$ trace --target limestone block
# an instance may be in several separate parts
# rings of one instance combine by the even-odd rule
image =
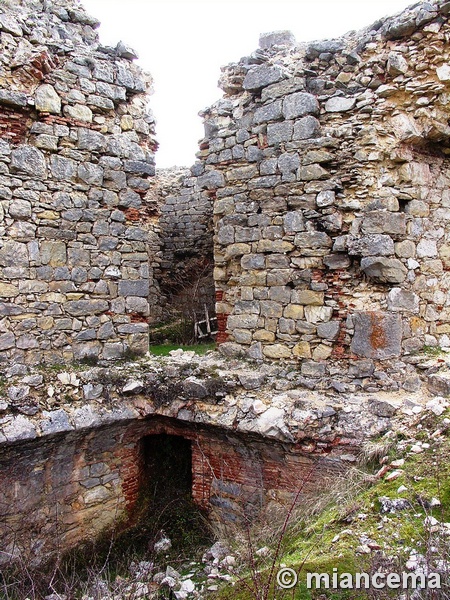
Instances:
[[[43,241],[40,245],[40,259],[43,265],[49,265],[53,267],[59,266],[63,266],[67,264],[67,254],[66,243],[59,241]]]
[[[340,329],[340,321],[328,321],[330,322],[322,323],[318,324],[317,329],[317,335],[321,338],[331,341],[335,340],[338,336]]]
[[[304,227],[303,211],[292,211],[286,213],[283,218],[283,224],[284,228],[287,233],[292,232],[297,233],[295,232],[303,231],[305,226]]]
[[[6,350],[14,347],[15,345],[15,337],[13,333],[9,332],[1,334],[0,335],[0,351]]]
[[[312,94],[304,92],[298,92],[296,93],[285,96],[283,103],[283,112],[285,119],[293,119],[298,117],[302,117],[306,115],[317,115],[320,110],[319,104],[317,98]]]
[[[304,140],[319,137],[321,133],[321,129],[320,122],[316,118],[311,115],[309,115],[295,121],[294,126],[292,140]]]
[[[272,345],[267,345],[263,347],[263,354],[268,358],[276,359],[289,358],[291,357],[291,350],[287,347],[281,344],[274,344]]]
[[[21,266],[26,267],[29,265],[28,249],[26,244],[16,241],[6,240],[0,249],[0,266],[12,266],[17,267]]]
[[[15,297],[19,295],[19,289],[16,285],[5,283],[0,282],[0,297],[6,298],[10,298]]]
[[[377,234],[370,234],[362,236],[348,236],[347,241],[347,246],[349,255],[372,256],[388,256],[394,254],[394,243],[392,239],[389,235]]]
[[[323,306],[317,306],[312,305],[308,306],[305,306],[304,310],[307,323],[317,324],[321,322],[326,322],[330,320],[334,311],[331,307]]]
[[[395,243],[394,248],[395,246],[395,254],[400,258],[413,258],[416,254],[416,246],[414,242],[410,240],[403,240],[405,241]]]
[[[322,306],[324,303],[324,293],[306,289],[300,289],[292,291],[292,302],[302,305],[311,305]]]
[[[309,343],[310,342],[302,341],[295,345],[293,349],[293,355],[299,358],[303,358],[310,359],[312,355],[311,352],[311,347]]]
[[[124,346],[122,342],[116,342],[114,343],[105,343],[103,347],[102,353],[102,357],[106,360],[112,360],[121,358],[124,352]]]
[[[267,128],[267,143],[271,146],[284,142],[288,142],[292,139],[293,131],[293,125],[291,121],[283,121],[285,122],[269,124]]]
[[[317,180],[330,177],[328,171],[322,167],[318,164],[312,164],[300,167],[297,174],[298,181],[310,181]]]
[[[301,249],[306,248],[330,248],[332,245],[332,240],[326,233],[317,231],[308,232],[300,233],[296,234],[294,241],[295,246]]]
[[[406,280],[407,270],[403,263],[400,260],[380,257],[366,257],[361,260],[361,268],[367,276],[383,283],[401,283]]]
[[[74,160],[60,156],[52,155],[50,159],[50,168],[52,176],[56,179],[65,181],[75,178],[77,173],[77,164]]]
[[[278,318],[282,316],[283,312],[283,308],[282,303],[269,300],[261,300],[260,305],[260,312],[261,316],[272,318]]]
[[[392,288],[389,293],[387,297],[387,301],[388,309],[392,311],[403,311],[415,313],[419,313],[419,298],[414,292],[406,290],[399,288]]]
[[[42,112],[46,112],[55,114],[59,114],[61,110],[61,100],[59,96],[53,86],[49,84],[44,84],[37,87],[35,94],[35,106],[37,111]]]
[[[356,103],[356,98],[349,98],[342,96],[335,96],[327,100],[325,104],[325,108],[326,112],[334,113],[335,112],[346,112],[351,110],[355,107]]]
[[[241,328],[242,329],[253,329],[257,327],[258,321],[258,315],[254,314],[246,315],[231,315],[228,317],[227,324],[228,329],[232,330]]]
[[[84,122],[91,123],[93,119],[93,114],[90,108],[84,105],[78,104],[72,105],[65,105],[63,109],[64,115],[74,120]]]
[[[243,81],[243,89],[251,91],[256,91],[268,86],[268,85],[279,82],[283,78],[283,74],[281,68],[277,66],[259,65],[249,70]]]
[[[450,65],[446,64],[444,64],[436,69],[436,73],[440,81],[450,81]]]
[[[225,259],[228,260],[237,256],[245,255],[251,252],[251,245],[244,243],[236,243],[230,245],[226,247],[225,255]],[[258,247],[258,251],[260,251],[259,249]]]
[[[348,255],[343,253],[337,254],[331,254],[324,256],[323,261],[324,265],[331,270],[346,269],[351,265],[351,261]]]
[[[64,308],[66,312],[73,316],[84,316],[101,313],[107,311],[109,307],[108,302],[104,300],[77,300],[73,301],[69,301],[65,303]]]
[[[275,45],[278,46],[294,46],[296,42],[295,37],[291,31],[287,30],[281,31],[276,31],[260,34],[259,39],[259,47],[263,49],[267,49]]]
[[[49,411],[43,411],[43,419],[40,424],[41,429],[43,434],[48,435],[63,432],[70,431],[75,428],[70,424],[69,420],[68,415],[62,408],[57,410]]]
[[[296,320],[304,318],[304,307],[299,304],[290,304],[284,308],[283,315],[285,318],[292,319]],[[293,302],[297,298],[293,295]]]
[[[40,179],[46,179],[47,175],[47,169],[44,154],[38,149],[32,146],[23,145],[14,149],[11,154],[11,159],[10,168],[13,173],[19,173]]]
[[[393,358],[401,354],[402,329],[401,317],[399,314],[382,312],[369,311],[367,312],[357,312],[353,315],[354,327],[355,331],[351,344],[351,351],[358,356],[379,360]]]
[[[276,100],[276,101],[265,105],[256,109],[253,120],[255,124],[257,124],[265,122],[279,120],[282,116],[282,100]]]
[[[81,150],[87,150],[91,152],[96,152],[104,150],[106,146],[106,137],[102,134],[98,132],[85,128],[78,128],[78,136],[77,147]]]
[[[408,70],[408,63],[406,59],[400,53],[396,52],[390,52],[388,56],[387,70],[390,75],[394,76],[405,74]]]
[[[304,361],[301,366],[301,374],[306,377],[319,378],[323,377],[326,373],[326,368],[325,364],[312,361]]]
[[[235,340],[237,343],[249,345],[252,341],[252,334],[250,330],[246,329],[234,329],[233,332],[233,336]]]
[[[253,335],[253,339],[262,342],[274,342],[275,340],[275,333],[271,331],[264,329],[259,329],[255,331]]]
[[[281,240],[273,240],[263,239],[258,242],[257,247],[257,251],[260,252],[286,253],[291,251],[294,249],[294,245],[292,243]]]
[[[398,213],[387,211],[370,211],[364,217],[361,227],[363,232],[367,234],[380,233],[399,235],[404,235],[406,232],[406,217],[404,213]]]
[[[241,259],[241,265],[243,269],[261,269],[265,268],[265,256],[262,254],[246,254]]]
[[[417,246],[417,256],[421,258],[427,258],[436,257],[438,254],[436,241],[435,240],[423,238],[424,239],[420,240]]]
[[[331,356],[332,352],[332,347],[328,346],[324,344],[320,344],[315,348],[314,349],[312,355],[313,360],[315,361],[319,361],[326,360]]]
[[[28,105],[28,98],[26,94],[21,92],[11,91],[13,90],[0,89],[0,105],[2,104],[8,106],[23,108]]]
[[[18,22],[13,16],[3,12],[0,16],[0,30],[18,37],[22,37],[23,33],[22,28]]]

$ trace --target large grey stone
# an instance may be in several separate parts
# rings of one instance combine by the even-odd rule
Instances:
[[[392,288],[389,293],[387,299],[388,309],[392,311],[405,311],[415,313],[419,313],[419,298],[414,292],[406,290],[399,288]]]
[[[22,28],[16,19],[12,15],[8,15],[7,12],[0,14],[0,30],[18,37],[20,37],[24,34]]]
[[[351,344],[351,351],[358,356],[379,360],[394,358],[401,354],[402,329],[401,315],[397,314],[384,312],[369,311],[367,312],[357,312],[353,315],[354,327],[354,335]]]
[[[7,240],[0,246],[0,266],[12,266],[17,267],[21,266],[25,267],[29,266],[29,257],[26,243],[17,242],[11,240]]]
[[[307,48],[306,55],[307,59],[313,59],[317,58],[321,54],[326,54],[330,53],[333,54],[341,50],[344,46],[344,42],[341,40],[322,40],[316,41],[310,43]]]
[[[317,333],[319,337],[326,339],[331,341],[336,339],[339,333],[340,329],[340,321],[330,321],[323,323],[319,323],[317,327]]]
[[[94,151],[101,151],[105,148],[106,144],[106,139],[104,135],[98,132],[89,129],[83,128],[78,129],[78,141],[77,145],[79,149],[83,150]]]
[[[103,170],[100,166],[93,163],[84,162],[79,165],[78,170],[78,177],[87,184],[92,185],[101,186],[103,182]]]
[[[406,216],[404,213],[400,213],[380,210],[381,211],[372,211],[367,213],[364,217],[362,223],[361,228],[364,233],[383,233],[395,235],[404,235],[406,232]]]
[[[280,46],[294,46],[296,42],[295,36],[291,31],[287,30],[279,30],[281,31],[276,31],[264,33],[260,34],[259,39],[259,47],[262,49],[267,49],[275,45]]]
[[[256,91],[271,84],[276,83],[283,78],[283,73],[280,67],[276,66],[259,65],[249,70],[243,81],[243,89],[251,91]]]
[[[75,178],[77,171],[77,163],[72,159],[60,156],[53,155],[50,159],[50,168],[52,175],[55,179],[62,180],[69,180]]]
[[[241,328],[244,329],[252,329],[257,327],[258,319],[258,315],[254,314],[248,315],[230,315],[228,318],[227,325],[230,330]]]
[[[119,281],[118,288],[118,292],[120,296],[128,296],[147,297],[149,293],[149,281],[146,279],[141,279],[139,280],[123,280]]]
[[[293,140],[302,140],[319,137],[321,132],[320,122],[314,117],[310,115],[308,115],[294,122]]]
[[[386,258],[382,257],[366,257],[361,260],[361,268],[365,273],[369,277],[383,283],[402,283],[406,278],[408,270],[401,261],[397,259]]]
[[[152,160],[147,161],[139,160],[125,160],[123,168],[125,172],[130,173],[134,173],[140,175],[155,176],[155,166]]]
[[[105,300],[77,300],[73,301],[69,301],[64,304],[64,308],[70,315],[75,316],[84,316],[94,314],[98,314],[104,312],[108,310],[109,306],[108,302]]]
[[[348,252],[350,255],[371,256],[388,256],[394,254],[394,244],[393,240],[390,236],[381,234],[370,234],[363,236],[348,236],[347,243]]]
[[[346,112],[353,109],[356,104],[356,98],[349,98],[341,96],[335,96],[326,101],[325,108],[326,112],[334,113],[335,112]]]
[[[0,335],[0,351],[6,350],[11,348],[15,346],[15,337],[13,333],[9,332],[1,334]]]
[[[225,186],[225,180],[223,175],[221,172],[214,170],[209,170],[199,177],[197,182],[200,188],[203,189],[205,188],[210,190]]]
[[[185,379],[183,383],[183,390],[188,398],[195,398],[202,399],[208,397],[208,391],[206,386],[204,382],[197,378],[192,376]]]
[[[284,228],[287,233],[292,232],[298,232],[303,231],[305,227],[304,222],[303,215],[302,211],[293,211],[291,212],[287,212],[283,218],[283,222]]]
[[[332,246],[332,239],[324,232],[313,231],[311,232],[298,233],[295,237],[294,242],[296,246],[302,249],[305,248],[328,248]]]
[[[34,177],[38,179],[45,179],[47,176],[47,170],[45,158],[43,152],[32,146],[24,145],[18,147],[12,151],[10,168],[13,173],[19,173]]]
[[[323,257],[323,261],[326,267],[332,270],[345,269],[349,267],[351,263],[351,261],[348,255],[343,253],[334,253]]]
[[[46,112],[55,114],[59,114],[61,110],[61,100],[59,96],[53,86],[49,84],[42,84],[36,89],[35,96],[35,104],[36,110],[42,112]]]
[[[408,70],[408,63],[404,57],[400,53],[396,52],[389,52],[388,58],[387,69],[390,75],[395,76],[405,74]]]
[[[300,181],[312,181],[330,177],[329,176],[329,172],[318,164],[311,164],[309,165],[300,167],[297,176]]]
[[[8,423],[3,427],[3,433],[6,438],[9,442],[36,438],[37,434],[34,424],[27,418],[21,415],[17,415]]]
[[[305,92],[296,92],[298,93],[291,94],[285,97],[283,103],[283,113],[286,119],[292,119],[308,115],[315,115],[319,113],[320,109],[317,98],[313,95]]]
[[[439,375],[437,374],[432,374],[428,376],[427,381],[428,390],[429,390],[431,394],[438,396],[450,396],[450,377],[446,374]]]
[[[267,130],[267,141],[269,145],[273,145],[278,144],[282,142],[290,141],[292,137],[293,131],[293,125],[291,121],[286,121],[279,123],[269,124]]]
[[[41,430],[43,434],[47,435],[73,430],[74,428],[69,421],[68,414],[62,409],[51,411],[43,411],[43,415],[44,419],[40,423]]]
[[[271,103],[263,106],[256,109],[254,116],[254,123],[257,124],[265,122],[270,121],[276,120],[282,117],[282,103],[281,99]]]
[[[27,106],[28,102],[28,98],[26,94],[22,92],[12,91],[13,90],[0,89],[0,104],[16,107],[23,108]]]

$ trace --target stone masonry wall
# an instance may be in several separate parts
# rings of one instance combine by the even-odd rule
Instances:
[[[157,419],[114,424],[98,429],[86,429],[57,436],[47,436],[44,440],[3,447],[0,452],[0,483],[3,491],[0,506],[0,537],[2,545],[0,564],[7,562],[14,556],[36,565],[59,548],[69,549],[84,541],[94,539],[104,530],[132,524],[137,516],[135,507],[140,491],[150,483],[144,479],[152,475],[143,471],[142,437],[163,433],[180,436],[192,441],[192,497],[196,503],[212,512],[212,518],[225,522],[242,518],[243,511],[259,512],[263,507],[287,502],[306,478],[305,492],[318,488],[320,482],[340,472],[339,462],[330,457],[307,453],[273,442],[269,444],[261,439],[248,439],[197,425]]]
[[[147,110],[147,98],[151,81],[132,61],[137,56],[121,42],[114,49],[101,46],[95,31],[99,22],[86,14],[77,1],[53,1],[27,0],[21,3],[7,2],[0,5],[0,297],[0,354],[2,360],[15,362],[68,361],[87,357],[105,359],[117,358],[127,352],[146,352],[148,321],[157,317],[158,286],[152,278],[159,242],[142,202],[154,172],[154,120]]]
[[[204,306],[206,305],[212,317],[215,309],[215,292],[213,274],[213,195],[208,191],[198,186],[198,179],[194,176],[199,174],[196,165],[191,170],[178,168],[158,170],[156,180],[159,199],[160,213],[159,221],[162,256],[160,268],[156,274],[163,297],[163,309],[164,317],[170,319],[174,310],[188,310],[191,317],[194,313],[198,318],[204,318]]]
[[[225,68],[220,82],[226,96],[204,113],[205,135],[195,168],[197,188],[204,189],[214,198],[215,246],[215,279],[220,332],[219,341],[233,342],[255,359],[298,359],[305,376],[341,372],[350,364],[354,377],[370,376],[382,360],[385,366],[426,346],[450,347],[450,193],[450,129],[448,125],[450,94],[450,3],[437,0],[421,4],[342,39],[292,46],[292,36],[274,34],[261,37],[261,47],[253,55]]]

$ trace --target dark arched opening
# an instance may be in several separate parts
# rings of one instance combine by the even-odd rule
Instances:
[[[142,447],[142,485],[151,499],[159,504],[165,501],[168,503],[180,498],[192,498],[192,452],[191,441],[180,436],[165,434],[145,436],[141,441]]]

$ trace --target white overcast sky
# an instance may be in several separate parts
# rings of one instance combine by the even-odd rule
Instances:
[[[153,75],[155,92],[151,99],[150,106],[157,120],[157,136],[160,146],[156,157],[157,167],[188,166],[194,164],[199,140],[203,135],[203,127],[198,112],[222,97],[222,92],[217,87],[221,66],[236,61],[257,49],[260,33],[276,30],[290,29],[299,41],[306,41],[337,37],[351,30],[357,30],[369,25],[381,17],[395,14],[412,4],[410,0],[81,0],[87,11],[101,20],[100,37],[102,44],[115,46],[120,39],[138,51],[140,66]]]

